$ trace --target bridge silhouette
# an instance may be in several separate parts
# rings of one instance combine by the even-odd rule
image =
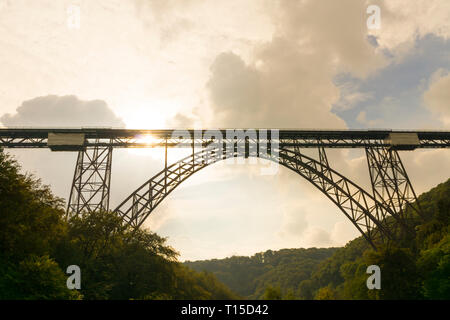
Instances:
[[[450,132],[440,131],[347,130],[280,130],[276,129],[156,130],[142,130],[99,128],[66,129],[58,128],[0,128],[0,148],[49,148],[53,151],[78,152],[73,181],[67,209],[68,217],[98,210],[109,210],[111,179],[112,152],[114,148],[165,148],[164,169],[143,183],[114,209],[122,217],[124,222],[136,228],[140,227],[157,206],[184,181],[198,171],[221,160],[240,157],[256,157],[268,160],[292,170],[310,182],[337,206],[374,248],[376,240],[395,241],[396,229],[401,228],[408,232],[415,232],[407,227],[406,210],[422,215],[420,204],[398,152],[423,148],[450,148]],[[372,190],[367,191],[331,167],[326,154],[326,148],[361,148],[365,150]],[[176,147],[190,149],[190,155],[171,164],[167,161],[167,149]],[[301,152],[306,148],[317,149],[316,159]]]

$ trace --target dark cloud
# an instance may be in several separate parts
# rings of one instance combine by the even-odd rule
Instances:
[[[363,78],[385,65],[385,58],[370,42],[367,37],[366,14],[366,3],[349,0],[316,3],[316,1],[279,1],[271,14],[276,22],[276,29],[270,41],[260,42],[254,45],[250,55],[240,55],[230,52],[224,52],[218,55],[212,64],[210,77],[207,83],[211,113],[213,118],[208,125],[215,127],[248,127],[311,128],[346,128],[345,122],[332,111],[332,106],[339,101],[341,91],[333,82],[335,75],[344,72]]]
[[[295,44],[282,38],[278,38],[267,44],[259,47],[254,64],[246,64],[238,55],[231,53],[222,53],[215,60],[211,67],[211,75],[207,85],[210,95],[212,112],[215,116],[212,126],[221,127],[225,126],[238,127],[270,127],[287,128],[302,127],[309,128],[314,127],[341,128],[345,126],[344,121],[331,112],[331,106],[338,96],[338,90],[331,81],[326,66],[318,56],[302,52]]]
[[[261,93],[259,80],[259,76],[257,70],[245,65],[244,61],[238,56],[231,52],[229,53],[223,53],[217,56],[211,67],[211,71],[212,75],[207,85],[211,93],[212,102],[217,106],[217,113],[227,113],[231,109],[238,110],[244,114],[251,113],[256,113],[261,111],[260,99]]]
[[[103,100],[97,100],[83,101],[72,95],[65,96],[47,95],[49,96],[38,97],[23,102],[16,110],[16,114],[6,114],[0,117],[0,121],[6,126],[35,126],[66,127],[95,126],[124,127],[124,122],[118,117],[113,112]]]
[[[198,0],[166,0],[162,1],[146,0],[134,0],[135,8],[137,17],[141,20],[146,27],[153,30],[158,29],[161,45],[167,44],[175,40],[192,28],[195,24],[195,20],[182,17],[181,16],[193,6],[200,3]]]
[[[178,113],[167,122],[168,126],[168,127],[176,129],[189,128],[193,128],[195,124],[195,119],[192,118],[181,113]]]

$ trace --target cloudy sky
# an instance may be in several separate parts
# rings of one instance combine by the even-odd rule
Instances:
[[[450,129],[450,0],[332,1],[290,0],[97,0],[0,0],[0,121],[2,126],[43,126],[62,127],[103,126],[137,128],[210,128],[219,127],[336,128]],[[162,235],[181,253],[181,259],[219,258],[236,254],[251,254],[268,249],[342,245],[359,234],[337,208],[307,182],[285,168],[271,176],[260,175],[260,168],[268,164],[260,162],[236,165],[216,164],[195,175],[166,199],[147,222],[147,226]],[[113,207],[163,166],[161,150],[114,150],[111,200]],[[14,151],[25,170],[35,173],[61,197],[68,197],[76,155],[71,153],[52,153],[48,150]],[[450,177],[450,150],[432,150],[401,153],[418,194]],[[334,150],[329,155],[331,165],[367,188],[368,176],[364,155],[361,151]],[[367,10],[371,4],[380,8],[380,21]],[[181,155],[173,150],[168,155],[173,162]]]

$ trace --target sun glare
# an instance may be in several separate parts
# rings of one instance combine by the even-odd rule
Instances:
[[[153,146],[162,140],[156,138],[153,136],[149,134],[143,134],[145,135],[141,135],[137,138],[137,142],[140,143],[144,144],[148,146]]]
[[[164,141],[153,136],[149,134],[144,134],[136,137],[136,142],[142,144],[142,146],[138,148],[131,148],[127,150],[131,154],[141,156],[149,156],[155,159],[162,160],[165,158],[164,146],[159,144]],[[171,161],[182,159],[190,153],[192,149],[174,148],[168,148],[168,155]]]

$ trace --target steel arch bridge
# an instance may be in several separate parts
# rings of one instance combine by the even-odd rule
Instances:
[[[0,147],[17,148],[49,148],[53,151],[77,151],[78,155],[67,212],[69,216],[97,210],[109,210],[112,152],[115,147],[157,147],[165,149],[165,163],[164,168],[129,195],[114,211],[123,217],[124,222],[136,228],[140,227],[158,205],[185,180],[200,170],[221,160],[240,157],[258,157],[281,165],[297,173],[311,183],[336,205],[374,248],[377,241],[395,241],[396,228],[402,228],[408,232],[405,214],[408,207],[420,216],[421,210],[415,193],[399,155],[399,151],[420,148],[450,148],[450,132],[373,130],[348,130],[342,131],[257,129],[187,130],[135,130],[100,128],[64,129],[9,129],[0,129]],[[325,148],[365,148],[372,190],[368,192],[332,168],[327,159]],[[170,165],[167,161],[167,149],[172,147],[192,148],[190,155]],[[319,152],[316,159],[301,152],[305,148],[314,148]]]

